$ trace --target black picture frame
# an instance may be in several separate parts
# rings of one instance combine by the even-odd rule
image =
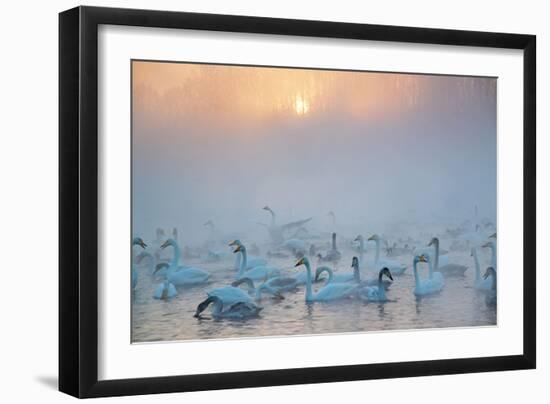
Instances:
[[[78,7],[59,13],[59,266],[59,391],[81,398],[283,385],[495,371],[536,368],[536,135],[536,36],[528,35],[403,27],[302,20],[142,10],[87,7]],[[98,28],[100,24],[284,35],[382,41],[517,49],[523,50],[524,70],[523,111],[524,167],[524,204],[523,331],[523,353],[519,355],[490,357],[289,369],[98,381],[98,121]]]

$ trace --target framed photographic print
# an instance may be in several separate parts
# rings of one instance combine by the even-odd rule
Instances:
[[[527,35],[173,12],[80,7],[60,13],[60,324],[60,390],[79,398],[535,368],[536,359],[535,176],[535,36]]]

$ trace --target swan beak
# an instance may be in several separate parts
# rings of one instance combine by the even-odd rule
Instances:
[[[295,265],[295,267],[297,267],[301,265],[303,265],[304,261],[303,258],[299,260]]]
[[[433,244],[433,239],[426,245],[428,246],[432,246]]]
[[[142,240],[141,239],[140,246],[145,249],[147,246],[147,244]]]
[[[169,246],[169,244],[170,244],[168,240],[164,242],[160,247],[162,249],[163,249]]]
[[[238,245],[237,244],[237,248],[232,252],[235,253],[242,251],[242,246]]]
[[[389,271],[387,273],[388,278],[393,282],[394,281],[393,277]]]
[[[237,240],[235,240],[231,241],[228,245],[229,246],[233,246],[237,245]]]
[[[427,260],[425,256],[423,255],[422,254],[419,258],[419,261],[422,262],[427,262]]]
[[[376,236],[374,235],[373,235],[369,237],[368,240],[369,241],[371,241],[375,240]]]
[[[483,244],[482,247],[485,248],[490,247],[490,242],[487,242]]]

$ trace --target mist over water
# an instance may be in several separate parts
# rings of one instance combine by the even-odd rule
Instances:
[[[262,253],[276,248],[266,229],[272,217],[261,207],[268,205],[276,212],[278,224],[312,217],[306,228],[309,236],[322,237],[319,246],[326,246],[328,232],[337,230],[344,255],[340,267],[347,271],[353,252],[349,244],[357,234],[383,234],[391,241],[410,238],[418,245],[425,245],[431,236],[440,235],[445,249],[455,240],[444,237],[445,231],[468,221],[470,232],[482,221],[496,223],[496,78],[486,78],[303,70],[134,62],[133,69],[132,197],[133,233],[153,241],[157,228],[177,228],[181,245],[196,249],[208,242],[220,250],[230,251],[224,242],[237,237],[260,246]],[[172,313],[176,304],[191,314],[205,293],[201,288],[188,293],[176,303],[151,302],[151,281],[142,281],[144,296],[136,299],[143,307],[133,315],[141,327],[163,307]],[[472,307],[462,321],[439,313],[437,319],[447,325],[495,324],[496,312],[479,317],[479,312]],[[215,272],[223,272],[209,288],[229,283],[232,278],[224,272],[231,264],[206,265],[197,260],[190,263]],[[392,316],[402,321],[387,322],[378,329],[414,327],[413,315]],[[396,290],[412,299],[413,278],[410,273]],[[471,306],[475,293],[471,290],[466,295],[456,292],[451,295]],[[468,251],[456,255],[455,261],[473,267]],[[182,338],[200,337],[199,328],[180,334]],[[295,259],[271,261],[289,269]],[[337,320],[335,326],[320,325],[320,330],[340,332]],[[471,269],[467,278],[459,281],[460,287],[467,287],[472,279]],[[168,334],[148,336],[145,340],[169,339]],[[396,258],[410,267],[411,255]],[[301,290],[292,299],[304,303]],[[425,326],[436,326],[432,318],[427,318]],[[215,224],[215,229],[204,225],[209,219]],[[308,332],[302,324],[294,332]],[[335,221],[328,216],[328,212],[335,212]],[[479,252],[487,262],[487,252]]]

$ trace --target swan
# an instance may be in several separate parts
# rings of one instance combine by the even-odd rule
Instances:
[[[153,274],[156,265],[155,264],[156,260],[154,256],[154,255],[147,251],[141,251],[135,258],[135,263],[139,265],[140,264],[146,259],[148,259],[150,270],[149,269],[150,274]]]
[[[138,274],[134,264],[132,264],[131,269],[131,286],[133,290],[137,286],[138,278]],[[148,246],[144,243],[144,241],[139,237],[135,237],[132,241],[132,248],[137,245],[144,249]]]
[[[331,250],[330,250],[323,256],[319,253],[317,256],[321,262],[322,261],[336,262],[340,260],[342,255],[338,250],[336,246],[336,234],[334,231],[332,234],[332,245]]]
[[[246,270],[247,266],[247,254],[246,247],[240,243],[234,251],[234,253],[240,252],[242,256],[240,269],[237,275],[237,279],[244,278],[249,278],[253,280],[263,280],[280,275],[279,269],[273,267],[269,267],[265,265],[258,266],[248,270]]]
[[[315,293],[313,293],[312,286],[311,266],[308,257],[303,257],[295,263],[295,268],[304,265],[306,268],[307,277],[306,282],[306,290],[305,299],[306,303],[313,302],[324,302],[342,299],[351,297],[357,289],[357,285],[349,283],[330,283]]]
[[[265,210],[271,214],[271,221],[270,225],[266,227],[268,231],[269,235],[274,243],[279,244],[283,242],[285,238],[285,233],[287,233],[291,230],[300,228],[311,220],[313,218],[309,218],[292,222],[282,225],[276,225],[276,216],[274,211],[270,207],[266,205],[261,209]]]
[[[268,280],[256,288],[251,278],[242,278],[235,281],[230,285],[233,287],[238,287],[243,283],[247,285],[249,293],[254,295],[256,301],[260,301],[262,296],[262,292],[270,293],[274,298],[283,299],[285,298],[281,295],[281,292],[291,290],[296,287],[295,280],[294,278],[272,278]]]
[[[247,256],[247,261],[245,269],[251,269],[255,267],[267,265],[267,260],[263,259],[263,258],[251,256]],[[237,254],[235,262],[235,270],[239,271],[241,267],[241,262],[242,258],[241,254]],[[231,247],[242,245],[240,240],[237,239],[232,241],[228,244]]]
[[[496,273],[495,268],[491,266],[487,268],[485,273],[483,277],[485,279],[491,278],[491,287],[487,294],[486,293],[485,299],[486,305],[491,307],[495,307],[497,303],[496,277]]]
[[[332,269],[327,266],[320,266],[316,268],[314,280],[316,282],[318,282],[322,273],[326,272],[328,274],[328,278],[325,283],[325,285],[332,283],[353,282],[360,283],[360,278],[358,266],[356,269],[352,264],[353,272],[349,273],[345,273],[335,274],[333,273]]]
[[[206,271],[199,268],[183,266],[178,265],[181,253],[178,245],[173,239],[169,239],[159,248],[164,249],[171,245],[175,251],[171,262],[166,270],[166,278],[168,281],[176,286],[192,286],[202,284],[208,281],[210,274]],[[159,265],[155,270],[155,271],[159,270]]]
[[[243,302],[229,303],[222,301],[218,296],[210,296],[198,305],[194,317],[201,319],[204,318],[201,314],[210,304],[214,304],[211,312],[213,317],[217,319],[223,318],[232,319],[244,319],[253,317],[257,317],[262,309],[261,307],[252,302]]]
[[[435,271],[438,271],[446,275],[450,276],[457,275],[461,275],[463,276],[468,267],[458,264],[449,263],[445,265],[440,266],[439,259],[439,240],[437,237],[433,237],[427,246],[434,246],[435,250],[435,256],[434,261]]]
[[[402,275],[405,271],[407,267],[406,266],[396,261],[384,259],[380,259],[380,249],[381,237],[375,234],[369,237],[368,241],[374,241],[376,244],[376,252],[374,264],[376,268],[382,267],[386,267],[390,270],[393,275]]]
[[[441,291],[444,285],[443,277],[440,272],[433,272],[433,269],[430,257],[426,255],[416,255],[413,260],[413,267],[415,283],[414,294],[417,296],[422,296],[437,293]],[[429,266],[429,279],[421,280],[419,276],[417,266],[418,262],[427,262]]]
[[[479,260],[477,254],[477,250],[474,246],[471,250],[471,256],[473,257],[475,265],[475,275],[474,288],[480,290],[486,291],[491,289],[491,284],[492,286],[491,280],[486,278],[482,279]]]
[[[359,259],[362,264],[363,262],[364,253],[368,251],[367,250],[365,247],[364,237],[362,235],[358,235],[354,240],[354,242],[358,242],[359,244]]]
[[[161,283],[156,286],[153,296],[155,299],[166,300],[175,297],[178,293],[174,285],[166,279]]]
[[[249,293],[238,287],[230,286],[225,286],[216,288],[207,292],[207,297],[217,297],[221,300],[226,304],[231,304],[239,302],[253,302],[253,300]]]
[[[379,271],[378,279],[377,281],[378,285],[374,286],[367,286],[363,287],[358,290],[358,294],[359,298],[366,301],[375,302],[384,302],[388,300],[386,296],[386,290],[385,286],[383,282],[383,276],[388,277],[393,282],[393,278],[390,271],[386,266]]]
[[[491,266],[493,269],[497,268],[496,255],[496,245],[495,241],[491,240],[482,245],[482,247],[491,249]],[[496,233],[494,235],[496,238]]]
[[[379,286],[379,280],[378,278],[374,279],[368,279],[364,281],[360,280],[361,274],[360,276],[361,272],[359,267],[360,263],[357,257],[353,257],[352,260],[352,266],[354,269],[354,275],[357,274],[357,281],[360,285],[361,287],[370,286]],[[392,282],[384,279],[382,282],[383,285],[386,290],[391,286]],[[380,273],[379,271],[378,276]]]

